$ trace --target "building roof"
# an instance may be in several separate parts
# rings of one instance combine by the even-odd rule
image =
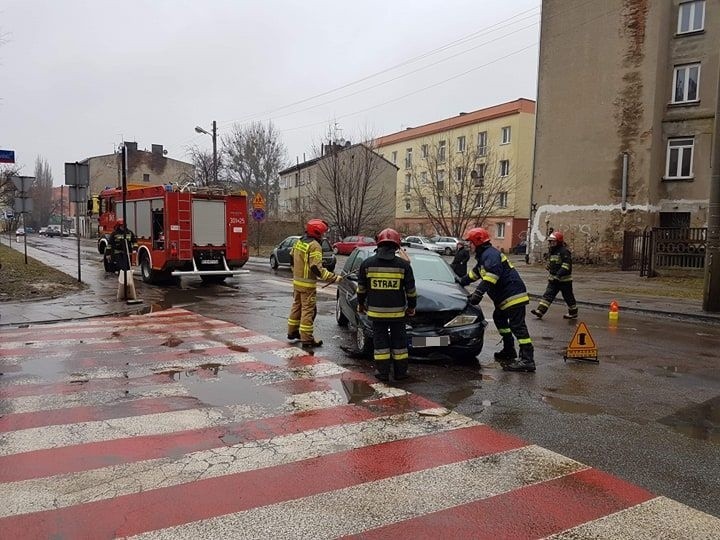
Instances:
[[[284,176],[291,173],[299,171],[314,165],[319,161],[328,156],[324,155],[319,157],[311,159],[284,169],[277,174],[280,176]],[[342,147],[339,151],[346,151],[360,146],[364,147],[366,151],[373,152],[375,151],[363,143],[357,143],[350,146]],[[397,165],[394,164],[379,154],[377,154],[377,157],[383,160],[396,169],[398,169]]]
[[[473,124],[523,112],[533,114],[535,113],[535,101],[524,98],[520,99],[467,113],[461,113],[456,116],[416,127],[408,128],[402,131],[381,137],[375,140],[376,147],[382,147],[408,140],[419,138]]]

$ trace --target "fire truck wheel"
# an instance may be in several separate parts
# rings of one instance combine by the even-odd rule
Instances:
[[[148,283],[154,283],[155,279],[154,273],[151,266],[148,256],[143,252],[140,257],[140,263],[141,271],[143,282]]]

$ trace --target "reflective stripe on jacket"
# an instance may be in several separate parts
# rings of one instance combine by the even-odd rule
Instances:
[[[477,286],[476,291],[481,294],[487,293],[498,309],[503,310],[516,305],[529,303],[529,298],[526,287],[519,274],[507,257],[493,246],[482,247],[476,248],[476,264],[461,281],[463,287],[481,278],[481,283]]]
[[[572,281],[572,258],[570,250],[564,245],[560,245],[555,248],[550,250],[547,268],[550,274],[550,279],[556,279],[561,282],[565,282]]]
[[[293,277],[293,286],[299,290],[316,290],[316,286],[318,277],[325,281],[333,281],[336,276],[334,273],[330,272],[322,266],[322,249],[320,243],[316,240],[306,235],[297,240],[291,249]]]
[[[358,272],[358,286],[357,293],[359,305],[367,305],[367,313],[370,318],[381,319],[388,319],[405,317],[406,308],[415,308],[417,303],[414,275],[410,263],[396,256],[392,259],[381,258],[375,255],[363,261]]]

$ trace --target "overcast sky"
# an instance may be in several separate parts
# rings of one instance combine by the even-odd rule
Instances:
[[[38,154],[50,162],[56,186],[64,182],[63,163],[112,152],[124,138],[150,150],[150,144],[164,144],[170,158],[185,159],[188,144],[211,148],[211,137],[193,132],[197,124],[208,130],[216,119],[220,136],[235,123],[271,119],[279,130],[291,161],[305,152],[308,156],[328,132],[328,125],[337,121],[342,137],[355,141],[362,132],[382,135],[522,97],[535,99],[540,11],[540,0],[448,0],[441,2],[411,0],[309,1],[273,0],[192,0],[113,1],[105,0],[0,0],[0,33],[5,41],[0,47],[0,149],[13,149],[23,174],[32,175]]]

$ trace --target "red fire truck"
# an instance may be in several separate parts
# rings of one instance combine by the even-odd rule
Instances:
[[[245,272],[239,269],[247,262],[249,255],[247,240],[247,199],[245,193],[228,195],[217,191],[205,190],[188,191],[173,185],[157,186],[142,186],[132,185],[127,188],[126,199],[127,215],[124,222],[138,237],[138,251],[133,256],[133,263],[140,266],[143,280],[149,283],[163,281],[171,276],[198,275],[204,282],[222,282],[226,277]],[[117,220],[123,218],[122,190],[117,188],[103,190],[99,197],[99,231],[98,250],[104,254]]]

